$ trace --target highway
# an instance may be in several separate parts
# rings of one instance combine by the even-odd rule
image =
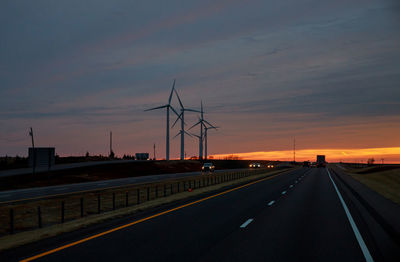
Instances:
[[[343,193],[340,182],[333,173],[323,168],[301,168],[273,177],[202,196],[127,217],[62,235],[12,250],[0,254],[0,261],[22,259],[42,261],[400,261],[399,251],[384,255],[375,243],[379,242],[383,235],[371,235],[369,229],[360,221],[355,203],[351,204]]]
[[[187,172],[183,173],[163,174],[156,175],[141,176],[108,180],[104,180],[92,182],[88,182],[53,186],[42,187],[23,189],[4,191],[0,191],[0,203],[15,201],[34,198],[78,192],[90,190],[95,190],[121,186],[127,186],[141,183],[162,181],[168,179],[187,177],[199,175],[202,173],[200,172]],[[216,170],[215,173],[223,172],[249,170],[247,169],[238,169]]]

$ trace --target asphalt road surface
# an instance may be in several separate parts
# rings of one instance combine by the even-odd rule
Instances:
[[[3,253],[0,260],[35,259],[39,261],[342,261],[380,261],[379,251],[369,244],[367,229],[358,223],[356,213],[342,196],[339,181],[324,168],[303,168],[247,185],[226,190],[221,193],[212,193],[197,200],[190,200],[155,210],[66,234]],[[390,261],[400,261],[396,256]]]
[[[200,175],[202,172],[188,172],[184,173],[165,174],[144,176],[98,181],[92,182],[79,183],[44,187],[23,189],[4,191],[0,191],[0,203],[5,202],[27,199],[61,194],[79,192],[81,191],[101,189],[118,186],[127,186],[140,183],[154,182],[169,179],[186,177]],[[217,173],[222,172],[235,171],[248,170],[246,169],[231,169],[227,170],[219,170],[213,171]]]

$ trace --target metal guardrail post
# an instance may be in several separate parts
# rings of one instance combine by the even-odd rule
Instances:
[[[10,209],[10,234],[14,234],[14,210],[12,209]]]
[[[116,208],[115,197],[115,193],[113,193],[112,196],[112,200],[113,210],[117,209]]]
[[[151,200],[150,199],[150,189],[151,188],[147,187],[147,201]]]
[[[84,199],[82,198],[80,198],[80,216],[83,217],[84,215]]]
[[[125,195],[125,206],[128,207],[129,205],[129,192],[127,191]]]
[[[61,203],[61,223],[64,223],[65,219],[65,203],[63,200]]]
[[[98,202],[97,200],[98,204],[98,214],[102,213],[101,212],[101,203],[100,194],[98,194],[97,196],[98,200],[97,198]]]
[[[138,188],[137,191],[137,204],[140,204],[140,188]]]
[[[41,228],[42,228],[42,221],[41,210],[40,206],[37,207],[38,217],[38,227]]]

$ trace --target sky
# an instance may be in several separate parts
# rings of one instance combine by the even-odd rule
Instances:
[[[292,159],[293,141],[295,137],[299,160],[305,160],[313,155],[326,153],[328,161],[347,160],[360,161],[372,157],[400,163],[400,3],[394,0],[339,0],[335,1],[305,0],[274,0],[130,1],[126,0],[100,1],[2,0],[0,6],[0,155],[26,155],[31,142],[27,131],[33,126],[36,146],[54,146],[59,155],[109,154],[109,131],[113,132],[113,150],[118,155],[151,152],[155,143],[157,158],[165,158],[165,110],[143,112],[149,108],[166,104],[173,80],[184,105],[199,110],[201,99],[204,104],[205,118],[220,129],[209,131],[208,150],[209,155],[233,154],[268,159]],[[198,139],[185,137],[187,157],[198,155]],[[172,139],[179,130],[176,126],[171,130],[171,158],[179,157],[180,139]],[[187,128],[194,124],[199,116],[195,113],[186,112]],[[175,96],[172,105],[180,109]],[[200,133],[194,127],[191,132]]]

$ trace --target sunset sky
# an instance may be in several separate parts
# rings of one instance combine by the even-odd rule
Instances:
[[[327,161],[365,161],[368,157],[385,158],[385,162],[400,162],[400,3],[395,0],[340,0],[334,1],[302,0],[276,0],[128,1],[124,0],[98,1],[2,0],[0,6],[0,155],[27,155],[27,149],[30,145],[29,126],[34,128],[36,146],[54,146],[58,155],[108,154],[108,137],[111,130],[114,136],[114,150],[117,155],[151,152],[155,142],[158,159],[165,157],[165,110],[143,112],[148,108],[166,104],[173,80],[176,79],[176,88],[185,106],[198,109],[203,99],[207,121],[222,128],[209,132],[209,155],[235,154],[248,158],[293,160],[293,140],[295,136],[298,160],[313,160],[316,154],[327,154]],[[179,130],[175,126],[171,131],[171,157],[179,158],[180,140],[172,138]],[[198,139],[186,137],[187,157],[198,155]],[[188,128],[197,121],[197,114],[188,112],[185,116]],[[174,96],[173,105],[178,110],[178,103]]]

